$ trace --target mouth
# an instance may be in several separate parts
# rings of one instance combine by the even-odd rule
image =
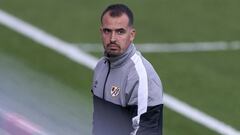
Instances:
[[[115,50],[119,49],[119,46],[116,44],[110,44],[106,47],[111,50]]]

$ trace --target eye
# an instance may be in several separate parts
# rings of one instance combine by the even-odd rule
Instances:
[[[121,35],[126,33],[126,30],[122,29],[118,29],[120,30],[116,30],[117,34]]]
[[[108,34],[112,31],[109,29],[104,28],[103,31],[103,33]]]

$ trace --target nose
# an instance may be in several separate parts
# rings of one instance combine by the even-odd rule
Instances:
[[[115,42],[116,40],[116,36],[115,32],[112,32],[111,35],[110,40],[111,42]]]

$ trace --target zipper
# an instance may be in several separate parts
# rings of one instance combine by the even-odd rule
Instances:
[[[105,89],[107,81],[110,71],[111,66],[110,65],[110,61],[108,60],[105,61],[108,63],[108,70],[107,75],[105,79],[103,90],[103,98],[105,101]]]

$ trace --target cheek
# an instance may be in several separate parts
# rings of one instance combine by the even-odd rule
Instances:
[[[102,40],[103,42],[107,42],[109,39],[109,37],[107,36],[102,35]]]
[[[130,39],[130,37],[125,37],[120,39],[119,39],[121,46],[120,44],[121,47],[122,52],[123,51],[126,50],[131,42]]]
[[[124,42],[125,41],[125,37],[121,36],[120,36],[116,39],[120,42]]]
[[[124,43],[129,41],[130,39],[130,35],[125,35],[123,36],[119,36],[118,39],[119,41],[124,42]]]
[[[102,41],[103,48],[104,47],[105,49],[109,41],[105,38],[107,37],[102,36],[101,38],[102,38],[101,42]]]
[[[129,35],[125,37],[124,40],[125,44],[129,44],[132,40],[130,35]]]

